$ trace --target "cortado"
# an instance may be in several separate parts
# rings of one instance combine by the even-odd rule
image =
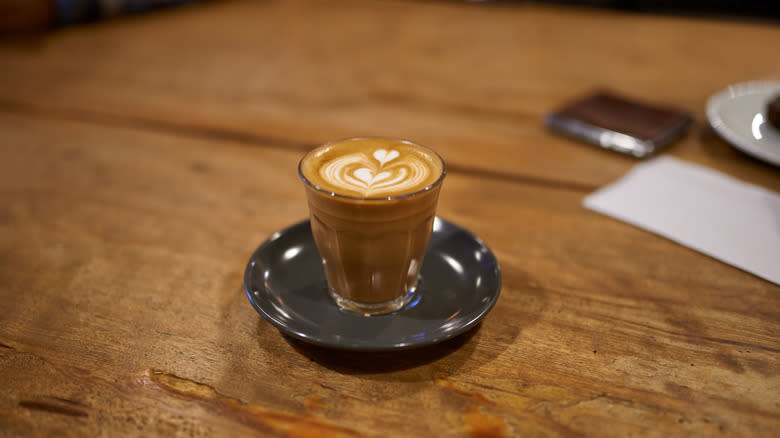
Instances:
[[[407,141],[382,138],[356,138],[325,144],[305,155],[299,165],[299,173],[306,187],[313,237],[322,258],[330,293],[340,307],[368,315],[391,312],[404,306],[415,293],[420,270],[430,237],[440,188],[446,172],[444,163],[440,156],[430,149]]]

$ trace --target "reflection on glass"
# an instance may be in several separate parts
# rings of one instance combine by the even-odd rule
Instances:
[[[440,325],[440,330],[446,333],[453,330],[459,329],[462,321],[454,319],[462,312],[458,310],[447,318],[444,323]]]
[[[302,246],[293,246],[285,251],[282,258],[285,261],[290,261],[302,251]]]
[[[461,264],[451,256],[446,254],[442,254],[442,257],[457,273],[462,275],[464,272],[464,270]]]
[[[265,289],[268,290],[270,289],[269,279],[270,277],[270,269],[266,269],[263,273],[263,281]]]
[[[409,337],[417,341],[424,340],[425,338],[426,333],[424,332],[420,332],[410,335]]]
[[[413,296],[411,301],[406,305],[405,309],[410,309],[416,307],[419,303],[421,299],[422,295],[418,293]]]
[[[286,312],[284,308],[275,302],[274,301],[270,301],[270,303],[274,308],[278,314],[282,316],[284,319],[289,320],[291,319],[290,315]]]
[[[434,220],[433,226],[433,230],[434,232],[438,232],[442,229],[443,225],[442,221],[437,217],[435,217]]]
[[[751,126],[753,135],[756,140],[761,140],[763,136],[762,135],[760,127],[764,122],[763,113],[757,113],[753,118]]]

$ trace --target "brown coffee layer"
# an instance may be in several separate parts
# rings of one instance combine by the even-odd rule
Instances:
[[[323,261],[328,284],[339,296],[360,303],[382,303],[406,294],[415,285],[431,234],[440,184],[431,189],[412,196],[394,200],[357,200],[329,196],[307,185],[312,232]]]

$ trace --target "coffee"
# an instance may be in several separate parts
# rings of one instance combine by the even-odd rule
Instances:
[[[380,138],[360,138],[329,143],[309,152],[299,163],[299,173],[305,184],[314,239],[321,255],[331,295],[342,308],[369,314],[383,313],[396,310],[406,304],[415,291],[419,272],[431,233],[439,191],[445,174],[444,161],[432,150],[406,141]]]

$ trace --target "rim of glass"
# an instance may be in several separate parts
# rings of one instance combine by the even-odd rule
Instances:
[[[429,191],[442,183],[447,172],[446,164],[443,158],[434,150],[426,146],[411,141],[398,138],[375,136],[365,136],[363,137],[352,137],[328,142],[318,146],[308,152],[299,160],[298,169],[299,176],[305,184],[319,192],[330,196],[336,198],[361,201],[384,201],[401,199],[413,197],[423,193]],[[303,161],[312,153],[322,148],[335,144],[359,140],[386,140],[394,142],[408,144],[423,149],[439,160],[442,166],[442,171],[438,178],[431,184],[416,191],[393,196],[375,197],[362,197],[342,194],[325,189],[313,183],[303,174],[302,167]]]

